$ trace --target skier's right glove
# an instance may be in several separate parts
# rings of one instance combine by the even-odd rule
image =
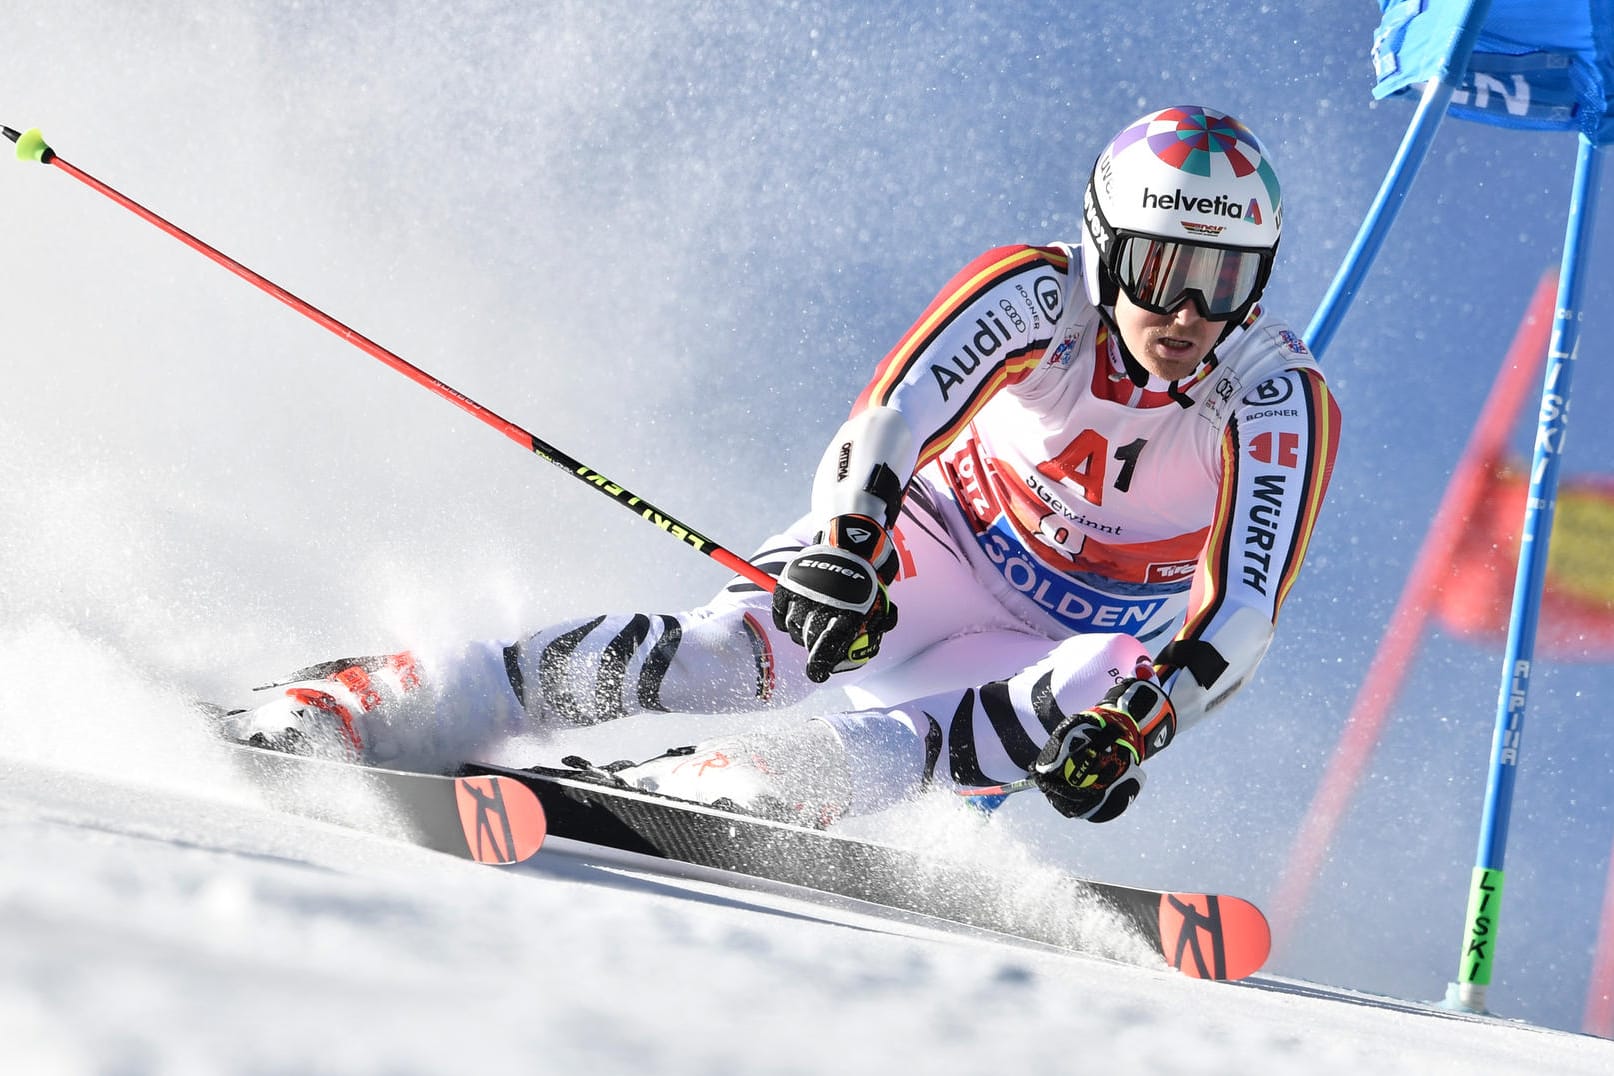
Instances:
[[[834,517],[813,543],[795,555],[780,574],[772,599],[774,625],[807,650],[806,674],[815,684],[825,682],[831,674],[860,668],[878,653],[881,637],[897,624],[897,611],[885,588],[897,575],[898,561],[892,542],[882,525],[865,515],[849,514]]]
[[[1122,814],[1141,791],[1146,777],[1140,763],[1172,740],[1176,725],[1175,711],[1165,690],[1152,679],[1125,679],[1110,690],[1096,706],[1061,719],[1032,766],[1030,774],[1053,805],[1063,816],[1104,823]]]

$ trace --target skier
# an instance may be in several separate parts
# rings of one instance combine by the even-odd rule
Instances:
[[[934,782],[981,789],[1029,776],[1062,815],[1103,823],[1123,813],[1145,782],[1141,765],[1248,682],[1272,639],[1277,613],[1295,581],[1330,479],[1341,415],[1301,336],[1259,307],[1282,230],[1280,187],[1263,145],[1240,121],[1211,107],[1181,106],[1149,112],[1104,147],[1086,180],[1081,243],[994,248],[956,274],[880,364],[818,465],[809,511],[751,558],[779,582],[772,594],[739,578],[698,609],[673,614],[611,613],[554,625],[517,641],[475,642],[446,654],[408,653],[324,663],[277,685],[271,701],[229,719],[234,738],[287,751],[337,751],[363,762],[471,755],[505,736],[553,732],[645,712],[728,713],[794,706],[827,681],[845,689],[853,710],[772,723],[608,771],[633,787],[813,825],[888,807]]]

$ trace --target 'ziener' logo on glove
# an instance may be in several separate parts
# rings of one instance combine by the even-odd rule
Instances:
[[[866,573],[844,564],[814,559],[800,559],[795,563],[804,568],[814,568],[832,572],[856,579],[862,579],[866,577]]]

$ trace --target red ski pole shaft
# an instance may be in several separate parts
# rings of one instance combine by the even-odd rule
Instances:
[[[959,788],[955,790],[957,795],[966,799],[980,798],[1003,797],[1032,788],[1036,787],[1035,780],[1030,777],[997,785],[989,786]]]
[[[63,159],[47,145],[37,128],[22,133],[5,126],[0,131],[17,145],[18,159],[35,161],[58,168],[388,366],[489,425],[533,453],[613,499],[652,524],[769,592],[777,583],[773,577],[631,491],[485,407],[304,300]]]

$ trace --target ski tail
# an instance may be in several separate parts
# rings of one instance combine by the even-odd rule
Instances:
[[[453,782],[460,832],[468,858],[484,864],[510,864],[525,861],[539,850],[547,833],[546,816],[536,795],[520,781],[507,777],[486,775],[449,778]]]
[[[290,813],[360,829],[378,826],[373,812],[354,808],[351,794],[355,791],[382,808],[384,829],[404,829],[411,841],[427,848],[484,864],[512,864],[528,860],[541,848],[548,834],[548,819],[538,795],[520,779],[493,774],[449,776],[377,768],[321,759],[229,741],[232,760],[274,806]]]
[[[1224,980],[1245,978],[1261,969],[1271,950],[1271,931],[1265,916],[1253,903],[1236,897],[1202,893],[1164,892],[1159,895],[1157,929],[1162,955],[1171,966],[1191,977]]]

